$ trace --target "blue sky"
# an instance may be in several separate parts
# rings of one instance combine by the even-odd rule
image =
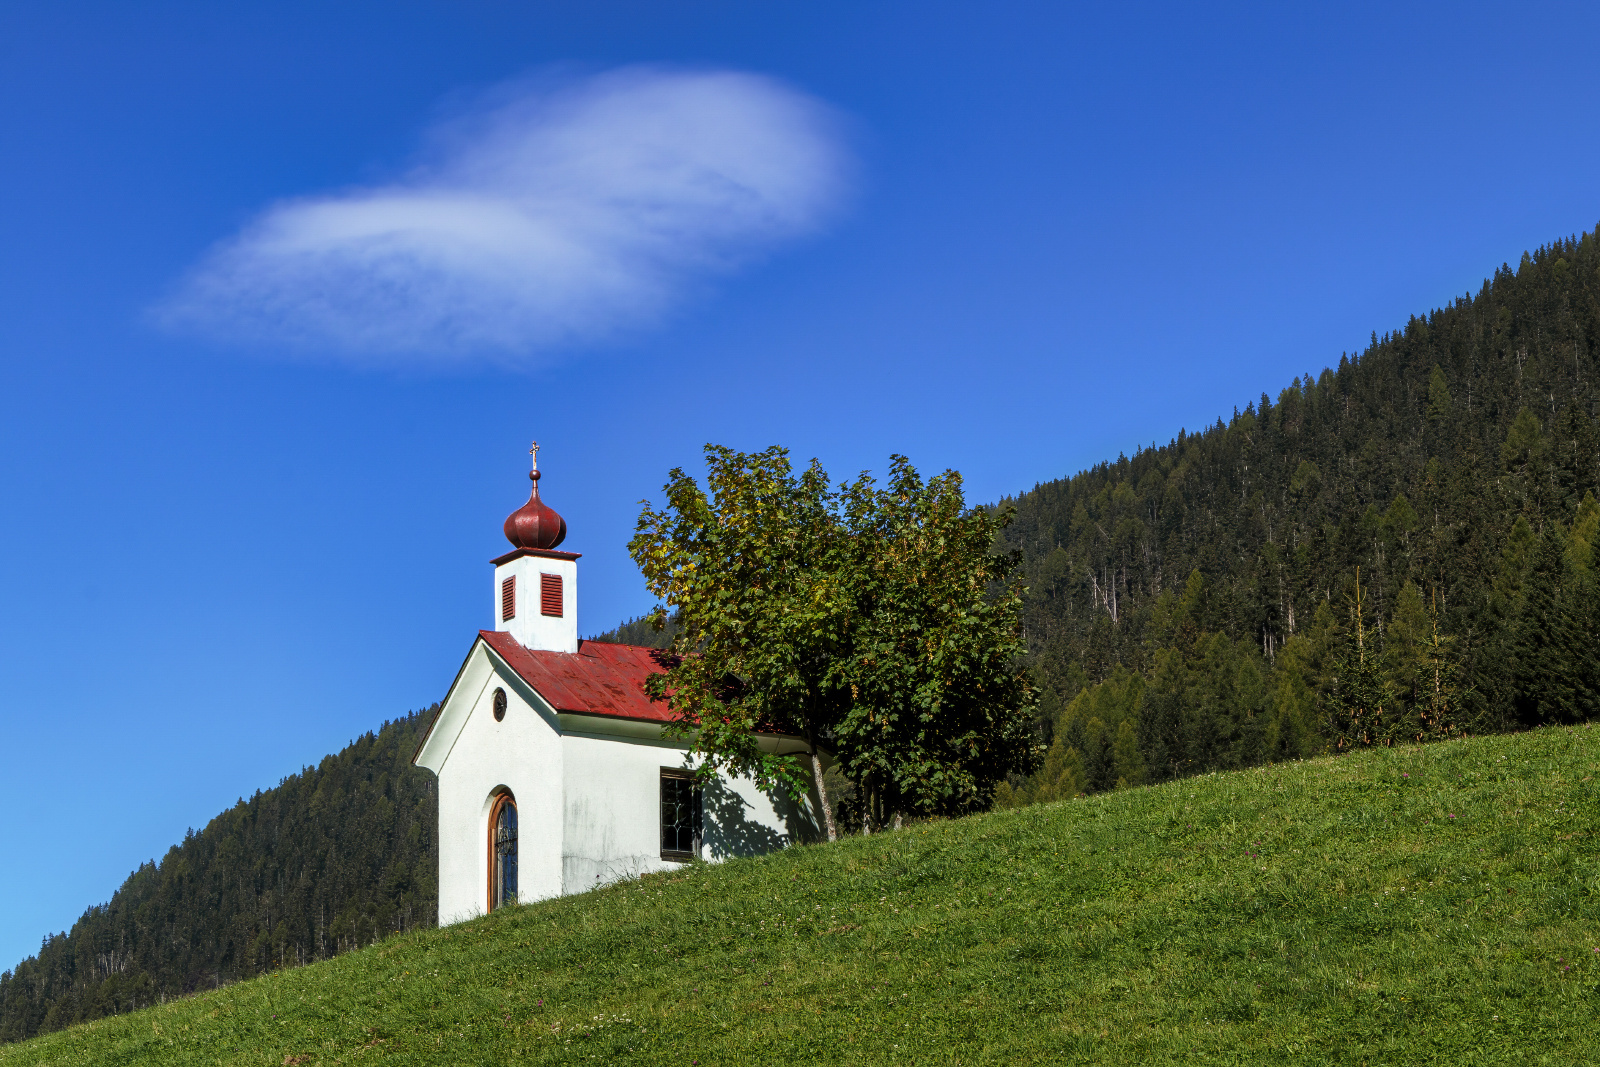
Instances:
[[[779,443],[843,476],[905,452],[922,470],[961,469],[973,502],[988,501],[1211,421],[1464,291],[1525,249],[1600,222],[1600,86],[1581,56],[1599,28],[1588,7],[1207,6],[891,3],[608,3],[84,4],[0,6],[0,711],[8,744],[0,789],[0,969],[21,958],[194,826],[386,719],[440,698],[478,626],[491,625],[491,567],[504,517],[524,500],[527,442],[540,439],[545,499],[565,515],[580,564],[580,630],[592,634],[651,606],[624,548],[641,500],[710,441],[751,449]]]

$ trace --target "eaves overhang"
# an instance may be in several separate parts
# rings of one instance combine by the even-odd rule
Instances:
[[[681,745],[684,740],[668,735],[673,721],[667,709],[643,696],[643,679],[659,669],[652,658],[655,650],[585,641],[577,653],[527,650],[503,632],[480,631],[410,761],[437,774],[465,723],[466,710],[456,707],[463,687],[475,676],[474,663],[481,647],[483,664],[503,679],[560,734]],[[756,741],[763,751],[775,755],[802,754],[811,750],[803,738],[787,733],[760,733]],[[547,693],[529,673],[551,682],[552,689]],[[572,706],[580,701],[591,706]]]

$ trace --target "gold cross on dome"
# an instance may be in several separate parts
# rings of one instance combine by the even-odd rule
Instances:
[[[529,450],[529,453],[532,458],[532,470],[537,471],[537,455],[539,451],[539,446],[537,441],[533,441]]]

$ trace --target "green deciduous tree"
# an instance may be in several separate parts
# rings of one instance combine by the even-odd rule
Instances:
[[[782,448],[749,454],[707,445],[707,488],[680,469],[670,471],[664,509],[644,508],[628,548],[652,592],[665,603],[654,612],[653,625],[663,628],[670,610],[678,624],[666,673],[650,679],[652,696],[669,700],[680,735],[692,738],[705,777],[720,771],[751,777],[761,788],[803,796],[808,778],[816,785],[830,839],[837,835],[823,782],[821,753],[850,698],[838,664],[849,651],[853,604],[845,584],[848,548],[840,534],[835,501],[826,475],[815,461],[797,475]],[[762,737],[781,731],[799,734],[809,746],[809,768],[777,753]]]
[[[679,625],[666,672],[651,682],[653,695],[670,702],[678,732],[692,741],[704,776],[724,770],[794,794],[816,786],[830,838],[837,833],[823,778],[822,752],[831,748],[866,808],[868,826],[896,813],[953,814],[989,806],[998,782],[1038,764],[1032,729],[1033,690],[1021,661],[1020,586],[1012,577],[1018,557],[992,549],[1008,514],[966,508],[955,471],[924,482],[904,457],[894,457],[889,485],[881,489],[866,475],[835,490],[816,461],[797,474],[781,447],[750,454],[708,445],[706,488],[678,468],[670,472],[663,509],[645,507],[629,547],[652,592],[663,601],[655,616],[664,622],[669,608]],[[761,744],[762,733],[797,733],[809,746],[809,769]]]
[[[851,598],[849,652],[837,666],[851,697],[832,726],[832,740],[846,775],[857,783],[869,827],[897,813],[953,815],[989,807],[996,786],[1011,773],[1032,769],[1038,763],[1032,716],[1036,697],[1025,668],[1020,628],[1021,584],[1013,577],[1020,554],[994,551],[1000,531],[1010,520],[1010,512],[966,508],[959,474],[952,471],[924,481],[904,457],[894,456],[887,485],[880,489],[865,475],[840,489],[838,517],[844,544],[842,580]]]

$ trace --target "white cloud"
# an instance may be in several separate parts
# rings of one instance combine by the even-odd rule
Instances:
[[[842,198],[848,162],[833,116],[813,99],[767,78],[739,72],[628,68],[556,87],[513,84],[431,131],[426,160],[394,183],[279,203],[205,257],[157,314],[165,322],[224,337],[390,357],[519,356],[556,346],[583,344],[656,321],[696,286],[824,224]]]

